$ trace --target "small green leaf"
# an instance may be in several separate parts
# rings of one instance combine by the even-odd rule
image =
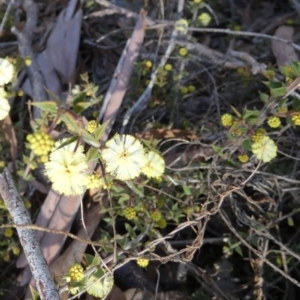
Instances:
[[[238,245],[235,247],[235,250],[239,255],[243,257],[243,255],[241,247]]]
[[[144,195],[143,191],[140,191],[136,185],[129,181],[125,181],[125,182],[130,189],[139,196],[142,197],[144,197]]]
[[[294,225],[294,222],[292,217],[289,217],[287,220],[288,225],[291,227],[295,226]]]
[[[271,93],[272,95],[277,97],[284,96],[287,92],[287,87],[281,87],[279,88],[275,88],[271,89]]]
[[[260,111],[256,110],[248,110],[246,109],[243,114],[243,119],[246,120],[252,118],[258,118],[258,117],[260,113]]]
[[[67,112],[62,113],[60,118],[67,126],[69,130],[75,132],[79,134],[81,131],[81,129],[77,123],[74,115],[73,115],[69,112],[65,111]]]
[[[109,120],[104,123],[98,126],[94,133],[95,138],[98,140],[100,140],[100,139],[105,132],[107,126],[109,122]]]
[[[294,73],[296,76],[296,77],[300,77],[300,64],[298,62],[294,61],[293,61],[291,65],[292,67],[292,69]]]
[[[98,151],[99,150],[93,147],[92,147],[88,150],[87,155],[87,161],[97,161],[101,156],[100,152]]]
[[[58,110],[58,106],[56,102],[52,101],[45,101],[41,102],[32,102],[32,105],[37,107],[46,112],[50,112],[51,113],[56,114]]]
[[[84,101],[86,97],[86,92],[81,92],[77,94],[73,99],[73,105],[75,106],[79,103],[84,102]]]
[[[280,69],[282,74],[286,77],[290,79],[293,79],[295,76],[293,72],[293,68],[290,66],[285,66]]]
[[[183,190],[185,194],[185,195],[190,196],[192,194],[191,190],[188,186],[184,185],[182,185]]]
[[[82,129],[81,133],[82,135],[83,140],[90,145],[96,148],[99,148],[100,146],[100,142],[92,135],[85,130]]]
[[[130,237],[133,239],[136,237],[135,231],[133,229],[130,225],[131,224],[125,223],[125,228],[127,232],[128,232]]]
[[[299,97],[293,97],[293,105],[292,103],[293,107],[294,110],[299,110],[300,106],[300,99],[297,98]]]
[[[260,100],[265,104],[268,102],[269,96],[268,94],[263,93],[259,92]]]
[[[231,106],[232,109],[239,119],[240,118],[242,117],[241,113],[239,113],[239,111],[234,108],[236,107]]]
[[[245,150],[250,151],[252,151],[252,141],[249,139],[243,141],[242,146]]]

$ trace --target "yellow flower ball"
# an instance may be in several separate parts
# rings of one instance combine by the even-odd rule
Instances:
[[[144,62],[144,64],[147,68],[151,68],[153,64],[152,65],[152,61],[148,60]]]
[[[185,95],[186,94],[188,93],[188,88],[186,87],[182,87],[180,90],[181,94]]]
[[[277,128],[281,125],[281,121],[279,117],[275,116],[270,116],[272,117],[269,117],[267,121],[268,125],[272,128]]]
[[[167,71],[171,71],[172,69],[172,65],[170,64],[166,64],[164,67],[165,70]]]
[[[8,115],[10,110],[10,105],[7,99],[3,98],[0,98],[0,120],[4,120]]]
[[[24,94],[23,90],[18,90],[17,95],[17,96],[22,97]]]
[[[106,171],[117,179],[122,180],[129,180],[134,178],[140,175],[142,169],[147,162],[145,155],[145,151],[143,145],[134,137],[130,135],[121,135],[117,134],[105,144],[106,148],[102,152],[102,158],[105,162]]]
[[[210,22],[211,20],[211,16],[207,13],[202,13],[202,14],[198,16],[198,20],[200,21],[203,26],[207,26]]]
[[[238,160],[242,163],[245,163],[249,161],[249,156],[246,154],[242,154],[238,156]]]
[[[162,176],[164,172],[165,168],[165,162],[162,156],[157,153],[153,151],[149,151],[149,152],[145,154],[146,162],[146,163],[142,169],[141,168],[141,172],[147,176],[149,178],[158,178]]]
[[[32,60],[31,57],[27,56],[24,60],[26,66],[30,66],[32,64]]]
[[[193,93],[196,89],[194,85],[189,85],[188,87],[188,91],[191,93]]]
[[[224,127],[228,127],[232,126],[233,122],[233,116],[227,113],[225,115],[224,113],[221,117],[221,122]]]
[[[151,213],[151,217],[154,222],[158,222],[162,217],[161,213],[160,211],[156,209],[157,210],[155,210]]]
[[[299,126],[300,126],[300,113],[298,113],[298,114],[292,117],[292,121],[294,122],[294,125]]]
[[[13,254],[17,256],[19,255],[21,251],[20,247],[16,246],[15,245],[12,249]]]
[[[0,58],[0,86],[7,84],[12,81],[14,74],[14,68],[13,66],[8,59],[6,59]]]
[[[176,21],[175,25],[175,29],[179,32],[183,34],[185,34],[187,32],[188,26],[188,21],[185,19],[181,19],[177,21]]]
[[[231,134],[234,138],[235,137],[240,137],[242,134],[243,133],[241,129],[239,128],[235,129],[231,132]]]
[[[45,172],[48,177],[52,183],[52,188],[62,194],[69,195],[79,195],[85,192],[86,186],[88,179],[88,171],[87,158],[84,153],[84,149],[82,145],[79,145],[75,152],[76,142],[73,142],[62,147],[60,146],[68,140],[65,139],[55,142],[55,146],[52,150],[49,157],[49,161],[45,163]]]
[[[134,208],[132,207],[126,207],[124,211],[124,215],[126,219],[131,220],[135,219],[136,217],[136,212]]]
[[[80,264],[76,263],[74,265],[70,267],[68,274],[71,279],[71,281],[75,281],[74,282],[82,280],[84,276],[84,270],[82,266]]]
[[[262,140],[264,136],[268,135],[267,134],[266,130],[262,128],[258,129],[251,137],[252,141],[254,142],[258,142]]]
[[[194,3],[197,4],[201,3],[203,1],[201,0],[194,0]]]
[[[184,56],[186,56],[188,52],[188,50],[184,47],[183,47],[179,49],[179,55]]]
[[[90,133],[94,133],[97,128],[98,122],[97,124],[96,120],[92,120],[88,122],[87,127],[87,131]]]
[[[166,228],[167,224],[166,220],[164,218],[161,218],[156,222],[156,226],[161,229],[162,229]]]
[[[4,236],[9,238],[13,236],[13,229],[11,228],[5,228],[4,232]]]
[[[137,258],[137,263],[140,267],[145,268],[149,265],[149,260],[147,259],[139,258],[138,260]]]
[[[278,112],[283,113],[289,112],[288,111],[288,107],[285,105],[283,106],[279,108],[278,107]]]

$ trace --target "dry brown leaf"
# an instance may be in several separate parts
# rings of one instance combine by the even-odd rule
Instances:
[[[296,52],[294,48],[291,46],[287,44],[274,40],[272,40],[272,50],[277,62],[278,67],[282,67],[288,65],[290,65],[292,61],[298,61],[298,57]],[[276,33],[275,31],[275,36],[279,38],[291,41],[293,40],[294,31],[294,27],[286,26],[285,25],[277,28]]]

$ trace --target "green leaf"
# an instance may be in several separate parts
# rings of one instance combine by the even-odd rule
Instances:
[[[238,112],[240,111],[236,110],[232,105],[231,107],[232,109],[239,119],[240,118],[243,116]]]
[[[281,88],[277,88],[271,89],[271,95],[278,97],[283,96],[287,93],[287,87],[279,87]]]
[[[144,197],[144,195],[143,191],[140,191],[136,185],[129,181],[125,181],[126,185],[135,193],[140,197]]]
[[[283,87],[283,83],[278,81],[274,81],[270,80],[267,84],[267,86],[271,89],[277,89]]]
[[[298,97],[293,97],[293,109],[295,110],[299,110],[300,106],[300,99],[296,98]]]
[[[252,151],[252,142],[249,138],[248,140],[244,140],[242,144],[242,146],[245,150],[250,151]]]
[[[127,232],[128,232],[130,237],[133,239],[136,237],[135,231],[133,229],[130,225],[131,224],[125,223],[125,228]]]
[[[243,257],[243,255],[241,247],[238,245],[235,247],[235,250],[239,255]]]
[[[292,217],[289,217],[287,220],[288,225],[291,227],[295,226],[294,225],[294,222]]]
[[[72,114],[69,112],[65,111],[65,112],[61,114],[61,119],[67,126],[69,130],[78,133],[79,135],[82,129],[81,126],[80,128],[76,121],[76,117]]]
[[[95,137],[85,130],[82,129],[82,132],[81,132],[83,140],[90,145],[96,148],[100,148],[100,143]]]
[[[183,190],[185,194],[185,195],[190,196],[192,193],[191,189],[187,186],[186,185],[182,185]]]
[[[285,66],[280,69],[280,70],[282,74],[286,77],[290,79],[293,79],[295,77],[293,72],[293,68],[290,66]]]
[[[109,122],[109,120],[104,123],[98,126],[94,133],[95,138],[98,140],[100,140],[100,139],[105,132],[107,126]]]
[[[84,101],[86,97],[86,92],[83,91],[83,92],[78,93],[73,99],[73,104],[74,106],[78,104],[79,103],[84,102]]]
[[[258,118],[259,114],[260,116],[260,111],[258,110],[248,110],[246,109],[243,114],[243,119],[246,120],[252,118]]]
[[[263,93],[259,92],[260,100],[265,104],[268,102],[269,96],[268,94]]]
[[[291,65],[292,67],[292,69],[294,73],[296,76],[296,77],[300,77],[300,64],[298,62],[294,61],[293,61]]]
[[[92,103],[88,102],[80,102],[76,104],[73,108],[74,112],[79,114],[83,112],[86,109],[91,106],[92,106]]]
[[[50,112],[51,113],[56,114],[58,110],[58,106],[56,102],[52,101],[45,101],[41,102],[32,102],[32,105],[37,107],[46,112]]]
[[[87,155],[87,161],[97,161],[101,156],[100,152],[98,151],[99,150],[93,147],[92,147],[88,150]]]

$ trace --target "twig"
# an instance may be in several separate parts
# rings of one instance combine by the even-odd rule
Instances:
[[[232,225],[229,220],[227,215],[226,214],[223,210],[219,210],[219,214],[225,223],[231,231],[241,242],[245,246],[273,269],[273,270],[278,272],[279,273],[284,277],[290,281],[297,286],[300,287],[300,282],[290,276],[276,266],[267,259],[257,250],[252,247],[236,230]]]
[[[190,27],[186,30],[190,31],[199,32],[205,32],[222,33],[230,35],[245,36],[258,37],[271,40],[274,40],[290,45],[297,50],[300,51],[300,46],[291,41],[266,34],[250,32],[240,31],[235,31],[228,29],[207,28],[198,28]]]
[[[24,59],[29,57],[31,60],[31,65],[26,67],[27,74],[32,88],[34,101],[43,101],[49,98],[45,89],[46,84],[44,78],[36,61],[34,58],[34,53],[33,53],[31,45],[33,37],[33,33],[35,32],[38,16],[38,9],[36,4],[31,0],[25,0],[24,3],[25,10],[27,11],[26,22],[24,29],[20,32],[17,28],[14,27],[10,30],[18,37],[18,43],[19,51],[21,55]],[[40,109],[34,106],[34,113],[33,111],[34,118],[39,118],[41,113]]]
[[[11,0],[8,5],[3,18],[1,22],[0,29],[0,33],[2,33],[3,29],[9,13],[13,4],[14,4],[14,0]]]
[[[59,296],[58,291],[55,285],[47,264],[33,230],[17,228],[18,235],[31,270],[36,281],[36,285],[41,299],[50,300],[60,299]],[[15,224],[22,225],[32,225],[31,220],[20,196],[17,191],[7,168],[0,174],[0,193],[12,217]]]

